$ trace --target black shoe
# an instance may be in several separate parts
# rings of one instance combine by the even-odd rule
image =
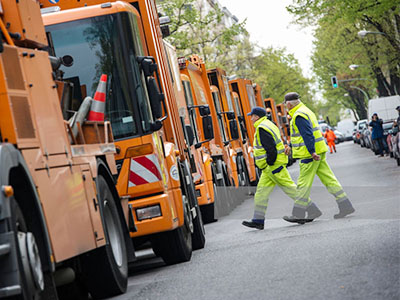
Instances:
[[[307,214],[307,219],[313,220],[321,216],[322,214],[322,213],[319,209],[315,204],[316,203],[312,203],[306,210]]]
[[[264,224],[262,223],[255,222],[251,220],[252,221],[248,221],[246,220],[242,222],[242,226],[243,225],[247,227],[254,228],[261,230],[265,229],[264,228]]]
[[[298,218],[294,216],[284,216],[283,219],[288,222],[293,223],[304,224],[310,222],[314,221],[312,220],[314,219]]]
[[[355,212],[355,210],[352,205],[350,201],[347,199],[338,204],[339,208],[339,213],[334,215],[334,219],[344,218],[346,216]]]

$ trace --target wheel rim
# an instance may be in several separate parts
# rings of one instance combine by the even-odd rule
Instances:
[[[122,266],[123,260],[122,250],[121,243],[121,237],[118,228],[115,223],[108,201],[104,201],[104,215],[108,236],[109,242],[111,246],[112,251],[116,264],[120,267]]]
[[[18,231],[18,241],[21,258],[22,259],[23,273],[25,274],[25,278],[27,282],[27,287],[31,293],[35,294],[38,291],[44,289],[44,282],[43,275],[40,258],[37,246],[33,234],[30,232],[26,232]]]
[[[37,245],[35,239],[34,235],[30,232],[28,232],[26,236],[28,255],[29,257],[29,261],[33,276],[35,285],[37,289],[42,290],[44,289],[44,278],[42,270],[41,262],[39,253]]]

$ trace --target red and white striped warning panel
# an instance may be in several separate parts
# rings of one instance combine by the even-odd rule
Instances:
[[[146,155],[147,156],[136,157],[131,159],[130,168],[128,187],[131,187],[139,185],[157,182],[162,180],[161,173],[161,168],[158,160],[156,154]]]

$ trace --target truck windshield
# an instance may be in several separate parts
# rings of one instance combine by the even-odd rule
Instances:
[[[214,91],[212,94],[213,101],[217,112],[217,116],[219,124],[219,127],[220,133],[224,142],[227,141],[225,130],[225,128],[223,118],[221,114],[222,110],[221,109],[220,101],[219,97],[218,92]]]
[[[190,85],[189,81],[184,80],[183,82],[182,80],[183,87],[184,89],[185,99],[187,106],[192,106],[194,105],[193,96]],[[191,125],[194,132],[195,142],[196,143],[200,142],[199,141],[199,132],[197,126],[196,113],[194,109],[190,109],[189,112],[189,116]]]
[[[247,92],[249,100],[249,101],[251,108],[253,108],[257,106],[255,97],[254,90],[252,86],[253,85],[247,84],[246,87]]]
[[[227,102],[229,111],[234,111],[232,103],[232,101],[229,86],[227,78],[227,76],[222,76],[223,78],[224,87],[226,95]]]
[[[242,129],[238,132],[240,132],[240,137],[242,141],[244,137],[245,139],[246,137],[246,133],[244,121],[243,114],[239,101],[239,99],[235,94],[233,97],[236,110],[238,119],[239,119],[240,129]]]
[[[64,73],[64,80],[74,83],[74,94],[70,110],[77,110],[80,104],[86,96],[94,96],[101,75],[105,73],[108,77],[106,93],[105,118],[111,122],[115,139],[126,138],[150,132],[150,125],[153,121],[144,76],[139,68],[136,57],[144,55],[137,18],[134,14],[126,12],[119,13],[95,17],[53,25],[46,27],[46,31],[50,32],[56,56],[61,57],[65,55],[71,55],[74,60],[73,66],[60,68]]]

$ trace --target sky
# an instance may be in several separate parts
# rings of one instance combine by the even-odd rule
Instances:
[[[225,7],[242,22],[245,19],[247,19],[245,27],[250,34],[251,41],[255,42],[262,47],[285,47],[289,53],[293,53],[298,60],[305,76],[310,77],[312,74],[311,67],[312,65],[310,56],[311,56],[313,38],[311,29],[307,28],[301,28],[297,25],[291,24],[293,17],[287,11],[285,7],[291,4],[291,0],[218,0],[222,7]],[[245,2],[249,5],[244,5]]]

